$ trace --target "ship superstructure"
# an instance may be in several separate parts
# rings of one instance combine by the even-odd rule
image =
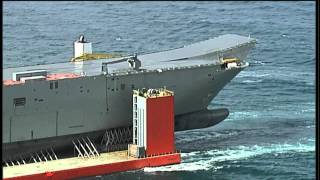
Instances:
[[[63,63],[7,68],[3,70],[3,159],[13,159],[51,147],[63,149],[71,145],[71,140],[77,137],[85,136],[95,139],[102,136],[106,129],[131,126],[132,122],[132,89],[159,88],[166,87],[175,92],[174,108],[175,112],[175,131],[210,127],[220,122],[228,116],[228,109],[207,110],[207,106],[224,86],[249,64],[244,60],[257,41],[253,38],[229,34],[171,50],[149,54],[109,58],[109,56],[92,56],[91,46],[83,46],[82,53],[75,55],[73,61]],[[80,40],[77,43],[89,43]]]

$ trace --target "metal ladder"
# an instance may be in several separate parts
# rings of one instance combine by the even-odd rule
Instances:
[[[133,119],[133,144],[137,144],[138,138],[137,139],[138,123],[138,115],[137,100],[137,96],[134,96],[133,101],[133,117],[132,115]]]

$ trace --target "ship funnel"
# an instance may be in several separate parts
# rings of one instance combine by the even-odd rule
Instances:
[[[92,54],[92,43],[91,43],[87,41],[86,40],[84,36],[85,35],[81,35],[78,40],[74,42],[74,58],[76,58],[82,56],[86,54]]]

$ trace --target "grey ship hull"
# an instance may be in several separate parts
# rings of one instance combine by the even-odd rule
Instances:
[[[12,72],[34,69],[47,69],[53,73],[70,72],[79,73],[84,72],[83,77],[62,79],[53,81],[57,86],[49,89],[51,81],[34,81],[21,84],[3,86],[3,159],[11,159],[50,147],[57,149],[62,149],[73,144],[70,141],[78,136],[88,136],[94,139],[100,136],[107,129],[130,126],[132,122],[132,89],[165,87],[175,92],[175,115],[179,116],[190,113],[205,110],[208,105],[224,86],[248,65],[244,61],[249,51],[256,44],[253,39],[240,36],[232,36],[229,40],[234,42],[219,50],[213,50],[203,53],[202,44],[170,51],[138,56],[142,63],[142,70],[136,71],[128,69],[126,63],[118,63],[111,66],[108,74],[101,74],[101,61],[76,63],[68,63],[4,69],[4,79],[8,79]],[[241,66],[229,69],[222,68],[218,61],[218,56],[229,57],[237,57],[243,62]],[[27,102],[22,106],[12,106],[13,99],[25,96]],[[189,48],[201,49],[190,54]],[[228,37],[223,37],[214,42],[228,40]]]

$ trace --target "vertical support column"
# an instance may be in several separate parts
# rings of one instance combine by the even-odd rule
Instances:
[[[152,96],[147,98],[146,107],[147,107],[146,112],[147,119],[146,124],[147,131],[146,136],[146,155],[148,156],[164,154],[171,153],[175,152],[174,133],[174,99],[173,95],[169,94],[164,95],[158,94],[160,95]]]
[[[137,106],[137,96],[133,96],[133,144],[137,144],[138,139],[137,138],[138,127],[137,126],[138,117]]]
[[[129,150],[129,155],[132,155],[136,157],[140,157],[142,151],[144,155],[149,156],[171,153],[175,152],[174,137],[174,101],[173,92],[163,89],[158,90],[152,89],[147,90],[149,91],[134,91],[133,100],[133,144],[128,146]]]

